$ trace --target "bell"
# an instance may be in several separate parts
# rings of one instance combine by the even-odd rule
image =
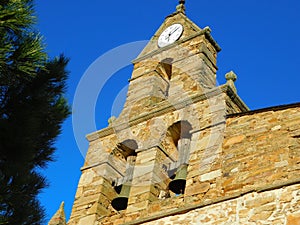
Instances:
[[[112,207],[118,211],[123,210],[127,208],[129,194],[130,190],[130,186],[125,184],[123,185],[122,186],[121,191],[118,197],[114,198],[111,203]]]
[[[185,187],[186,183],[187,171],[187,164],[183,164],[185,165],[182,165],[177,169],[175,178],[169,183],[169,189],[176,194],[184,194]]]

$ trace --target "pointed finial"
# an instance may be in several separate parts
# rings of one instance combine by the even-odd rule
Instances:
[[[179,5],[177,5],[176,10],[177,8],[177,12],[181,12],[181,13],[185,14],[185,0],[179,0]]]
[[[66,219],[64,209],[64,202],[62,202],[59,208],[52,218],[51,219],[48,224],[49,225],[66,225]]]

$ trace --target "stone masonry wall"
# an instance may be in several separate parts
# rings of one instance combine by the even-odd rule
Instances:
[[[186,225],[196,224],[207,225],[218,224],[239,225],[263,225],[267,224],[278,225],[300,225],[300,184],[298,184],[259,193],[255,192],[247,194],[237,198],[192,210],[184,214],[180,214],[169,216],[154,221],[142,223],[145,225],[173,225],[177,224]]]
[[[223,145],[220,176],[216,182],[216,187],[220,186],[219,193],[213,198],[202,197],[203,202],[199,204],[197,209],[193,209],[186,213],[182,214],[178,210],[177,214],[149,222],[141,223],[150,225],[193,224],[245,224],[300,225],[300,106],[296,107],[284,108],[280,110],[274,109],[253,113],[249,113],[243,116],[236,116],[227,119],[226,124],[225,138]],[[200,179],[204,177],[208,177],[209,175],[200,175]],[[211,172],[210,175],[217,174],[216,172]],[[200,185],[198,190],[204,189]],[[210,189],[214,186],[210,183]],[[216,196],[224,196],[220,198]],[[209,191],[205,193],[208,195]]]
[[[90,145],[76,195],[71,217],[68,225],[77,225],[94,224],[93,221],[98,220],[100,224],[113,224],[112,220],[122,223],[133,218],[140,218],[149,214],[148,210],[154,213],[158,213],[156,206],[159,202],[161,191],[163,191],[170,180],[166,175],[162,174],[163,170],[163,165],[168,165],[170,160],[166,157],[166,153],[170,158],[177,157],[173,149],[165,143],[166,133],[169,127],[173,124],[179,121],[185,120],[193,125],[193,136],[191,141],[192,149],[201,148],[201,146],[197,146],[199,139],[203,139],[202,144],[203,148],[207,147],[214,151],[222,142],[222,136],[225,124],[225,118],[226,106],[223,94],[186,106],[186,102],[175,111],[171,107],[168,113],[165,112],[145,121],[121,130],[118,126],[112,127],[112,134],[107,134],[99,139],[98,132],[89,136],[90,141]],[[116,197],[116,193],[113,191],[112,180],[119,177],[124,174],[122,160],[112,154],[118,143],[128,139],[135,140],[138,146],[136,167],[134,173],[133,186],[129,198],[129,205],[127,209],[117,213],[110,205],[111,200]],[[165,202],[171,210],[174,205],[172,198],[168,198]],[[221,131],[215,136],[209,135],[217,128]],[[174,201],[182,203],[181,195]],[[190,170],[193,164],[198,164],[196,157],[191,164]],[[200,127],[206,130],[206,132],[201,132]],[[109,132],[109,129],[101,132]],[[205,115],[200,118],[199,115]],[[212,130],[211,126],[215,126]],[[152,182],[149,183],[146,179]]]
[[[138,208],[130,212],[125,210],[100,219],[98,223],[107,225],[124,224],[237,224],[277,224],[298,225],[300,209],[299,203],[300,195],[300,105],[294,106],[256,111],[234,116],[227,118],[224,139],[213,137],[213,128],[203,130],[200,135],[193,136],[198,138],[192,140],[191,151],[185,195],[175,195],[150,202],[147,207],[140,210]],[[217,148],[216,140],[222,140],[221,148]]]

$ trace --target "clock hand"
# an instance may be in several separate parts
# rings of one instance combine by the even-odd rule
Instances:
[[[180,28],[178,26],[176,29],[170,32],[169,36],[170,36]]]
[[[179,29],[179,27],[178,27],[172,31],[168,34],[167,38],[166,38],[168,42],[170,39],[171,35]]]
[[[178,28],[177,28],[173,31],[169,32],[167,38],[166,38],[168,42],[171,36]]]
[[[166,35],[164,39],[165,39],[165,41],[169,42],[172,35],[172,34],[176,32],[180,27],[177,27],[171,31]]]

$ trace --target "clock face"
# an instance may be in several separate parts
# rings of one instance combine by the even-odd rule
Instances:
[[[158,42],[158,46],[160,47],[164,47],[168,45],[173,43],[179,39],[183,31],[183,26],[180,24],[173,24],[164,30],[159,37]]]

